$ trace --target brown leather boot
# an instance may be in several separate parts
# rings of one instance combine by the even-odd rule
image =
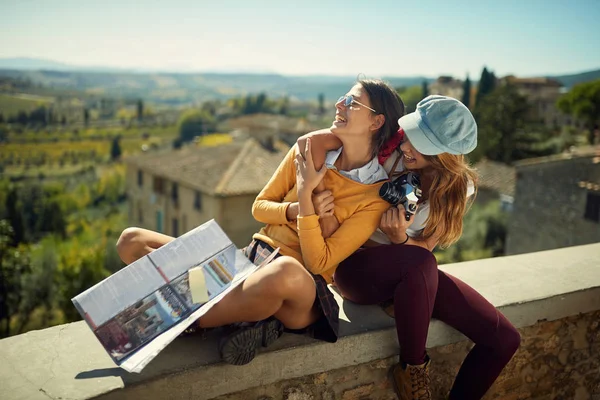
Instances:
[[[429,387],[430,383],[429,370],[430,359],[428,357],[424,364],[414,366],[402,363],[395,365],[392,369],[392,378],[399,400],[432,400],[432,394]]]

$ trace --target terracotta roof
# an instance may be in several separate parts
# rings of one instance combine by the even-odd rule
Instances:
[[[550,78],[542,77],[520,78],[513,76],[507,76],[502,79],[510,83],[517,85],[524,84],[542,86],[561,87],[563,86],[558,80]]]
[[[132,165],[152,174],[201,191],[208,194],[226,196],[248,194],[258,194],[271,177],[289,149],[287,145],[279,142],[275,142],[275,151],[271,152],[264,148],[253,138],[243,141],[208,147],[188,147],[162,154],[145,154],[127,158],[125,163]]]
[[[482,188],[494,190],[501,194],[510,196],[514,196],[516,177],[516,168],[503,163],[493,161],[486,159],[484,159],[473,165],[479,174],[479,187]]]

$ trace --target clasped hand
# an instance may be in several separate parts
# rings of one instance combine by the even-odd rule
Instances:
[[[382,215],[379,228],[386,234],[392,243],[404,243],[408,237],[406,232],[407,228],[411,225],[414,219],[414,215],[410,214],[410,219],[406,221],[406,213],[402,204],[398,204],[397,206],[391,207]]]
[[[322,180],[327,170],[326,164],[318,172],[315,168],[311,151],[311,141],[309,137],[306,141],[305,154],[304,158],[299,152],[295,158],[294,163],[296,167],[296,179],[298,195],[312,193],[313,191]]]

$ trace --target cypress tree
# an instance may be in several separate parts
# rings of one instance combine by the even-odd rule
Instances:
[[[466,79],[463,84],[463,90],[462,103],[468,108],[470,108],[471,96],[471,82],[469,76],[467,75]]]
[[[496,79],[494,73],[488,71],[486,67],[484,67],[481,76],[478,87],[476,98],[476,105],[479,104],[482,99],[493,91],[495,87],[495,83]]]

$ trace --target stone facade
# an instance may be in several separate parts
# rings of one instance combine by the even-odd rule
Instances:
[[[462,100],[463,94],[464,94],[463,81],[454,78],[449,76],[440,76],[436,81],[431,83],[428,88],[429,94],[434,95],[434,94],[446,96],[456,98],[454,99]]]
[[[554,321],[542,321],[532,326],[520,329],[522,340],[520,348],[498,379],[483,399],[519,400],[524,399],[551,400],[573,400],[600,399],[600,310]],[[398,361],[395,357],[308,376],[218,397],[217,400],[361,400],[365,399],[394,400],[396,396],[388,378],[389,369]],[[435,400],[446,398],[458,369],[472,345],[469,340],[453,344],[430,349],[432,386]]]
[[[258,193],[233,196],[218,196],[195,189],[179,182],[162,178],[134,167],[129,167],[126,173],[128,185],[127,190],[129,209],[128,221],[129,225],[142,227],[176,237],[214,218],[236,245],[241,248],[250,242],[252,234],[256,232],[264,225],[254,220],[251,214],[251,207]],[[155,179],[162,179],[163,193],[155,192],[153,183]],[[173,184],[177,186],[177,201],[173,200],[172,191]],[[142,185],[137,184],[138,174],[142,174]]]
[[[177,237],[211,219],[216,221],[239,248],[246,246],[251,240],[252,234],[258,231],[264,224],[257,222],[251,214],[252,205],[256,197],[273,174],[290,147],[278,142],[271,143],[271,148],[265,147],[253,138],[248,140],[212,147],[191,148],[160,154],[153,154],[137,156],[127,160],[126,182],[129,211],[129,224]]]
[[[562,83],[554,79],[541,77],[533,78],[520,78],[513,76],[507,76],[499,80],[501,85],[509,84],[515,86],[522,96],[526,97],[531,107],[530,113],[530,117],[533,121],[537,121],[549,128],[557,128],[561,126],[575,126],[583,129],[583,123],[571,116],[562,113],[556,106],[557,101],[564,92]]]
[[[589,218],[588,211],[594,208],[594,203],[600,195],[600,147],[595,147],[578,154],[552,156],[541,159],[524,161],[517,164],[517,179],[512,214],[508,224],[507,245],[507,255],[518,254],[585,244],[600,242],[600,223]]]

